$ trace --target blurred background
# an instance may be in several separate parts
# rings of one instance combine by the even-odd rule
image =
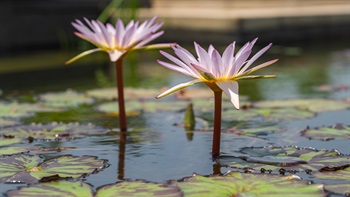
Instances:
[[[68,66],[63,62],[83,51],[94,47],[75,36],[71,22],[76,19],[88,18],[93,19],[97,18],[103,22],[113,22],[120,17],[127,21],[134,19],[144,20],[158,15],[158,21],[166,22],[163,27],[166,33],[155,42],[175,42],[192,48],[193,40],[203,45],[213,44],[222,48],[235,40],[242,44],[259,36],[258,45],[265,45],[272,42],[275,46],[272,52],[294,57],[303,54],[307,48],[326,49],[334,48],[349,49],[350,37],[350,0],[210,0],[57,0],[0,0],[0,87],[3,91],[17,89],[29,89],[38,88],[44,90],[56,90],[54,85],[61,80],[67,81],[66,85],[84,89],[84,85],[101,86],[108,84],[110,70],[107,55],[103,54],[94,54]],[[142,56],[144,51],[139,54],[130,56],[127,64],[134,65],[136,56],[141,56],[144,62],[150,61],[155,64],[155,59],[159,57],[158,52]],[[141,78],[136,73],[130,78]],[[135,80],[128,85],[136,86]],[[80,82],[76,82],[78,78],[83,78]],[[52,85],[45,89],[48,84]]]

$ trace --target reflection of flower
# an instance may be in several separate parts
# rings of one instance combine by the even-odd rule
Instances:
[[[87,25],[83,24],[79,19],[71,23],[79,32],[74,33],[81,38],[87,40],[99,48],[86,51],[78,55],[67,62],[70,63],[84,56],[94,52],[100,51],[104,51],[108,53],[111,61],[114,62],[116,61],[126,53],[130,51],[138,49],[153,48],[157,48],[170,47],[170,44],[157,44],[145,46],[149,42],[157,38],[165,32],[163,31],[157,32],[159,28],[164,24],[162,23],[154,23],[156,18],[157,17],[153,17],[150,21],[146,21],[139,25],[139,21],[131,21],[125,26],[121,19],[118,19],[115,27],[109,23],[105,25],[97,20],[92,20],[90,21],[84,18]]]
[[[160,52],[163,55],[175,64],[168,63],[158,60],[160,64],[168,68],[182,73],[195,78],[198,78],[189,82],[180,84],[172,88],[156,97],[159,98],[167,95],[181,89],[192,85],[199,82],[204,82],[215,92],[220,91],[224,91],[231,101],[234,106],[239,110],[238,85],[237,81],[241,79],[270,78],[276,75],[248,75],[253,72],[276,62],[279,59],[272,60],[261,64],[252,68],[248,69],[254,61],[255,61],[265,52],[270,48],[272,44],[270,44],[258,52],[248,60],[248,58],[257,39],[247,43],[234,55],[235,45],[235,41],[227,47],[221,56],[215,48],[211,44],[206,52],[201,46],[194,42],[195,49],[198,56],[198,60],[188,51],[178,45],[172,47],[178,58],[175,57],[163,51]]]

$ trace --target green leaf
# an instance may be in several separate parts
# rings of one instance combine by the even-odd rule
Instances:
[[[114,116],[119,116],[119,107],[117,102],[107,102],[109,103],[104,103],[100,105],[97,106],[96,109],[98,111],[106,113],[109,115]],[[125,102],[125,106],[126,114],[129,116],[135,116],[140,115],[142,108],[142,106],[140,102],[138,101],[132,100],[134,101],[129,101]]]
[[[72,90],[68,90],[64,92],[54,93],[46,93],[39,96],[40,101],[44,102],[47,105],[53,107],[63,108],[76,107],[82,104],[92,104],[94,101],[94,99],[90,98],[83,94]]]
[[[302,131],[302,135],[309,138],[317,140],[324,140],[324,141],[336,139],[350,139],[350,127],[348,126],[343,125],[339,124],[336,124],[331,127],[323,127],[312,129],[310,129],[308,128]]]
[[[333,171],[329,171],[317,172],[312,175],[320,179],[335,180],[343,180],[350,181],[350,167],[347,167],[347,168],[339,170]]]
[[[331,192],[341,194],[345,196],[349,196],[350,192],[350,183],[340,184],[325,185],[325,190]]]
[[[24,103],[20,103],[14,102],[10,103],[0,102],[0,118],[17,118],[26,117],[34,115],[35,112],[56,111],[57,111],[57,109],[49,108],[46,106],[40,104]]]
[[[196,122],[195,120],[195,116],[193,108],[193,104],[191,103],[187,106],[183,122],[184,126],[186,130],[194,130]]]
[[[0,128],[11,126],[13,126],[19,124],[19,122],[15,120],[5,119],[0,117]],[[1,102],[0,104],[1,106]]]
[[[187,103],[188,102],[178,101],[151,101],[143,103],[143,108],[145,112],[150,112],[154,113],[159,112],[172,112],[186,109]]]
[[[174,197],[181,196],[181,193],[176,186],[168,186],[161,184],[142,182],[144,181],[136,181],[134,182],[121,182],[116,184],[104,186],[98,189],[97,192],[96,197],[113,197],[117,196],[124,197],[134,196],[136,197],[141,196],[154,197],[158,196],[163,197]]]
[[[2,146],[6,146],[18,143],[22,141],[23,141],[23,139],[17,138],[0,138],[1,139],[0,142],[0,147]]]
[[[29,152],[29,151],[37,149],[38,148],[32,147],[1,147],[0,150],[0,155],[11,155],[20,153]]]
[[[334,100],[318,99],[296,99],[292,100],[285,100],[265,101],[255,103],[256,108],[257,107],[270,108],[279,108],[292,107],[296,107],[301,109],[305,109],[314,112],[319,112],[330,111],[341,110],[349,108],[349,104],[345,102],[341,101]]]
[[[160,90],[156,89],[133,88],[124,88],[124,95],[126,100],[133,99],[133,100],[138,99],[146,99],[153,98],[160,93]],[[86,92],[87,96],[99,99],[111,100],[115,100],[118,99],[117,89],[113,87],[114,88],[107,88],[90,90]]]
[[[17,155],[5,156],[0,157],[0,182],[17,182],[34,183],[42,178],[58,174],[61,177],[69,177],[76,178],[80,177],[85,174],[89,174],[97,170],[103,168],[105,161],[101,160],[97,160],[96,157],[88,156],[74,157],[70,155],[61,156],[47,160],[42,163],[40,163],[42,159],[38,156],[34,156],[19,154],[21,155]]]
[[[223,165],[227,165],[234,168],[239,168],[244,169],[248,168],[257,171],[269,170],[276,171],[287,171],[292,172],[301,171],[314,172],[322,169],[329,168],[336,168],[350,166],[350,159],[346,156],[341,155],[338,151],[333,150],[331,151],[323,150],[319,151],[309,148],[283,147],[248,147],[243,149],[239,152],[249,155],[244,157],[226,157],[218,158],[219,163]]]
[[[37,139],[50,139],[67,138],[80,137],[85,136],[89,134],[98,134],[105,131],[104,129],[90,124],[85,125],[81,125],[77,123],[63,124],[65,123],[52,123],[50,124],[38,124],[24,125],[5,128],[1,130],[1,133],[6,135],[6,134],[15,136],[18,138],[26,138],[31,137]]]
[[[17,190],[12,190],[6,193],[7,196],[12,197],[28,197],[33,196],[40,197],[44,197],[48,196],[53,197],[93,197],[93,192],[91,186],[85,183],[81,182],[58,181],[54,181],[54,182],[43,183],[35,185],[28,187],[21,187]]]
[[[207,196],[287,196],[292,193],[295,196],[324,196],[322,185],[317,184],[309,185],[308,182],[292,180],[286,180],[282,177],[278,176],[262,174],[249,174],[237,172],[231,172],[224,176],[205,177],[196,175],[181,182],[174,182],[181,190],[184,194],[184,196],[198,197]]]

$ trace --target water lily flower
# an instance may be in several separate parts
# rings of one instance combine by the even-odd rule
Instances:
[[[252,41],[247,43],[235,54],[235,42],[229,45],[221,55],[211,44],[206,52],[199,44],[194,43],[195,48],[198,58],[195,57],[187,50],[178,45],[172,47],[177,57],[175,57],[163,51],[159,52],[173,63],[169,63],[159,60],[158,63],[169,69],[179,72],[197,79],[184,83],[182,83],[173,87],[159,95],[155,98],[160,98],[186,87],[202,82],[209,86],[214,92],[214,127],[212,153],[213,157],[219,156],[220,150],[221,118],[222,92],[226,94],[236,109],[239,109],[239,105],[238,80],[262,78],[270,78],[277,77],[274,75],[249,75],[252,73],[260,69],[275,63],[278,59],[271,60],[251,68],[250,67],[256,60],[272,46],[271,43],[259,51],[249,59],[248,59],[252,52],[252,48],[257,40],[257,38]]]
[[[100,51],[104,51],[108,53],[111,61],[114,62],[116,61],[128,52],[135,50],[142,49],[163,48],[170,47],[173,43],[156,44],[145,46],[147,44],[162,35],[164,31],[157,32],[164,23],[154,23],[157,17],[153,17],[150,21],[145,21],[141,24],[137,21],[135,22],[132,20],[124,26],[123,20],[118,19],[115,26],[109,23],[105,25],[101,22],[97,20],[93,20],[89,21],[88,19],[84,18],[86,25],[81,21],[77,19],[71,24],[80,32],[74,32],[77,36],[94,44],[97,48],[86,51],[78,55],[65,63],[68,64],[80,58],[92,53]]]
[[[127,131],[124,96],[123,89],[122,61],[127,53],[134,50],[145,49],[168,48],[175,43],[166,43],[149,45],[145,45],[162,35],[164,31],[157,32],[164,23],[154,23],[157,17],[153,17],[151,20],[143,22],[141,25],[139,21],[131,21],[125,25],[121,19],[118,19],[115,26],[109,23],[105,25],[101,22],[97,20],[89,20],[85,18],[86,26],[81,20],[77,20],[71,24],[79,31],[74,33],[79,37],[90,42],[96,46],[97,48],[86,51],[67,61],[66,64],[72,63],[74,61],[89,54],[99,51],[103,51],[108,53],[111,62],[115,62],[116,66],[117,87],[118,93],[119,118],[120,128],[121,131]]]
[[[178,45],[172,47],[172,48],[177,56],[177,58],[163,51],[159,52],[173,63],[169,63],[159,60],[158,63],[169,69],[176,71],[195,78],[196,79],[186,83],[182,83],[164,92],[155,98],[159,98],[163,97],[176,91],[200,82],[207,84],[213,91],[224,91],[234,106],[239,110],[238,80],[245,79],[268,78],[277,77],[274,75],[249,75],[252,73],[271,64],[275,63],[278,59],[271,60],[249,69],[250,66],[264,53],[270,48],[272,44],[268,45],[259,51],[252,57],[248,61],[248,58],[252,52],[252,48],[257,40],[257,38],[252,41],[247,43],[234,55],[235,45],[235,41],[227,47],[221,56],[217,50],[211,45],[209,47],[207,51],[198,44],[194,43],[195,48],[198,58],[196,58],[187,50]]]

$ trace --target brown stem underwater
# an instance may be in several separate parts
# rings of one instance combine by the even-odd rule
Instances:
[[[119,118],[120,130],[123,131],[127,131],[126,117],[125,108],[124,94],[123,85],[123,81],[122,62],[122,58],[121,58],[116,61],[116,72],[117,84],[118,96],[119,114]]]

